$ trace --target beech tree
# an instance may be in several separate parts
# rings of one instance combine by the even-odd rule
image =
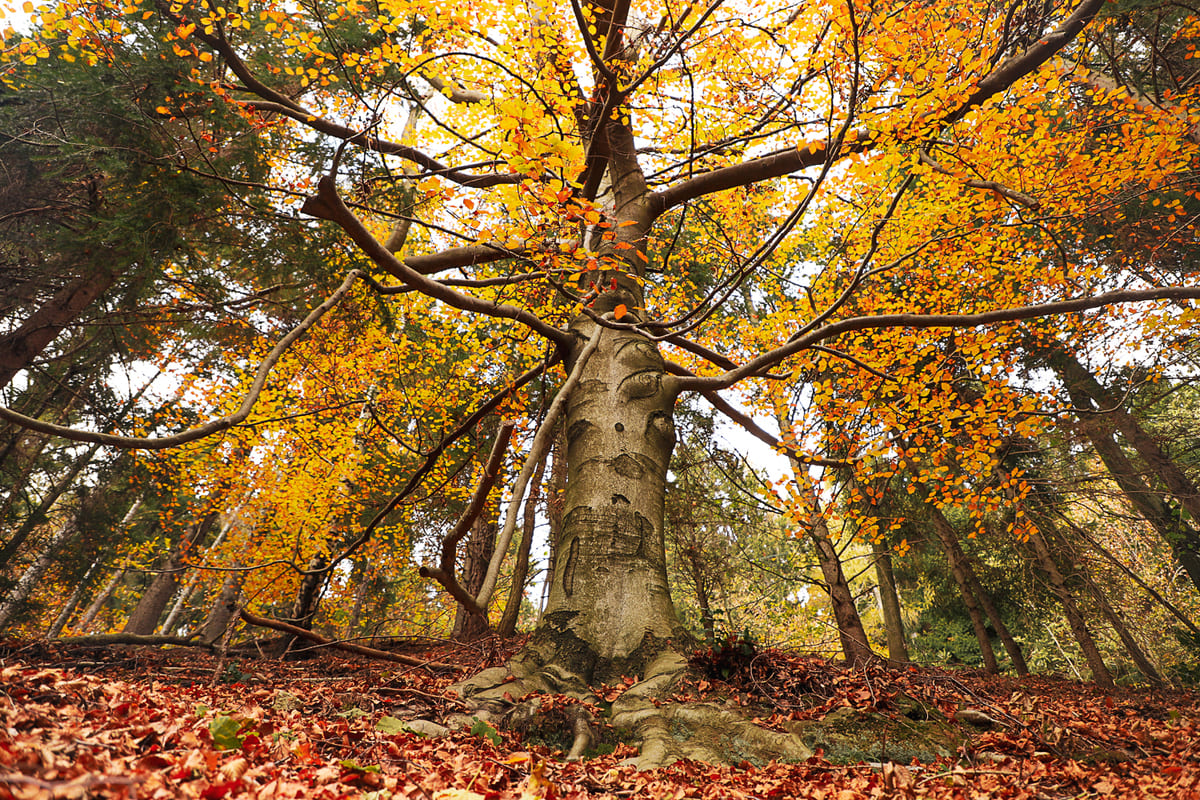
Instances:
[[[1118,206],[1126,192],[1161,193],[1169,209],[1196,191],[1182,179],[1195,159],[1188,86],[1163,103],[1140,102],[1117,75],[1102,75],[1092,36],[1118,23],[1101,0],[995,3],[984,0],[903,4],[716,2],[705,5],[611,0],[460,5],[414,0],[287,3],[203,0],[65,0],[40,12],[34,35],[8,38],[6,82],[20,93],[22,67],[57,58],[112,69],[146,36],[170,48],[160,57],[186,67],[179,83],[140,100],[144,121],[191,143],[155,163],[221,184],[234,206],[246,194],[275,198],[241,229],[268,232],[279,217],[321,219],[330,270],[346,270],[340,287],[310,310],[262,360],[237,409],[198,427],[150,439],[78,431],[4,410],[4,419],[47,433],[127,448],[164,449],[243,426],[281,354],[360,284],[380,297],[420,296],[421,328],[447,340],[483,326],[508,343],[484,372],[506,386],[473,399],[478,414],[489,414],[536,374],[561,380],[512,482],[494,557],[478,591],[469,592],[444,568],[437,579],[471,612],[487,615],[529,478],[563,418],[567,471],[547,607],[530,642],[508,667],[483,673],[460,688],[479,702],[551,687],[586,694],[586,685],[638,674],[644,688],[626,694],[613,722],[636,728],[648,764],[677,753],[710,757],[707,745],[680,745],[667,733],[677,711],[649,703],[686,666],[687,641],[667,588],[663,510],[678,397],[694,393],[789,456],[794,468],[779,490],[797,533],[825,525],[822,470],[860,469],[888,451],[917,460],[939,503],[956,493],[983,510],[1024,497],[1019,474],[992,481],[1001,439],[1029,432],[1028,407],[997,377],[1024,319],[1087,319],[1135,340],[1148,330],[1187,329],[1200,290],[1190,269],[1148,277],[1079,255],[1084,220]],[[956,427],[966,420],[944,352],[946,328],[958,330],[953,356],[984,383],[965,450],[960,440],[910,432],[901,412],[918,407]],[[798,384],[832,420],[854,419],[881,385],[890,397],[861,434],[776,412]],[[212,158],[236,143],[269,161],[270,174],[249,176]],[[944,477],[950,451],[987,479],[959,485]],[[796,757],[804,748],[783,735],[757,731],[766,749]],[[1168,35],[1185,48],[1196,27],[1185,17]],[[856,661],[872,657],[863,635],[849,632]],[[749,723],[718,715],[706,724],[749,732]],[[788,422],[775,436],[754,423],[759,416]],[[60,330],[86,298],[54,312]],[[719,393],[737,389],[742,409]]]

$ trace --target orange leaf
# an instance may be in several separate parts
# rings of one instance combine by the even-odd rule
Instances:
[[[614,318],[617,320],[621,320],[627,313],[627,306],[624,304],[618,304],[614,309]]]

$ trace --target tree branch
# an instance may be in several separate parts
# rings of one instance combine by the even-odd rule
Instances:
[[[783,176],[796,171],[824,163],[828,156],[829,142],[815,142],[800,145],[736,164],[703,173],[659,192],[663,208],[670,208],[707,194]],[[1008,58],[980,80],[975,89],[960,106],[944,115],[939,121],[941,125],[949,125],[961,119],[971,110],[1012,85],[1050,59],[1081,32],[1104,4],[1105,0],[1083,0],[1074,12],[1054,31],[1048,34],[1021,54]],[[876,137],[870,131],[859,129],[846,136],[848,143],[839,150],[838,156],[867,151],[875,147]]]
[[[271,371],[290,346],[301,337],[344,298],[357,278],[364,274],[358,270],[351,270],[341,285],[325,301],[315,308],[294,328],[281,339],[259,365],[254,379],[238,410],[202,425],[176,434],[154,438],[131,437],[79,430],[46,422],[26,416],[6,407],[0,406],[0,418],[20,426],[74,441],[88,442],[125,449],[162,450],[189,443],[226,430],[243,422],[251,413]]]
[[[412,666],[439,670],[454,671],[459,668],[451,664],[420,659],[347,642],[332,640],[314,632],[288,623],[260,616],[241,608],[238,615],[247,623],[254,626],[263,627],[300,637],[319,645],[331,647],[376,659],[390,661]]]
[[[719,376],[710,377],[680,378],[681,390],[699,391],[726,388],[779,364],[783,360],[827,339],[852,331],[907,327],[917,329],[974,327],[1089,310],[1121,303],[1182,299],[1200,299],[1200,287],[1172,287],[1143,290],[1123,290],[1087,297],[972,314],[915,314],[905,313],[854,317],[834,322],[795,339]]]
[[[332,176],[326,175],[318,181],[318,195],[305,203],[302,210],[306,213],[333,221],[343,228],[364,253],[381,268],[425,295],[467,312],[499,318],[510,319],[521,323],[563,348],[570,348],[573,339],[569,332],[546,323],[528,310],[498,302],[491,302],[475,296],[457,291],[418,272],[399,259],[372,235],[341,199]]]
[[[483,473],[470,502],[452,530],[445,536],[441,544],[440,561],[437,567],[422,566],[418,573],[423,577],[435,579],[470,613],[486,618],[487,614],[486,607],[476,602],[455,577],[455,560],[458,543],[467,534],[484,507],[498,475],[515,426],[513,421],[506,420],[501,423]]]

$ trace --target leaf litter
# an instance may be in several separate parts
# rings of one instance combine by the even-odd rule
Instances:
[[[493,800],[545,798],[939,798],[1200,798],[1200,698],[1195,691],[1102,688],[1058,678],[1013,679],[960,670],[872,667],[854,669],[821,659],[766,649],[720,676],[697,671],[677,687],[675,698],[746,706],[768,728],[827,717],[842,710],[898,715],[920,707],[961,729],[961,745],[953,754],[922,762],[889,760],[884,746],[878,759],[836,764],[821,751],[804,763],[718,765],[691,761],[641,773],[626,761],[637,752],[627,743],[580,762],[565,763],[562,754],[485,723],[440,737],[422,733],[464,708],[447,688],[454,680],[504,657],[505,653],[439,649],[430,659],[463,664],[459,673],[440,673],[327,652],[300,662],[254,659],[225,660],[195,651],[8,644],[0,653],[0,800],[54,800],[58,798],[314,798]],[[596,687],[596,696],[609,701],[635,681],[632,677],[617,687]]]

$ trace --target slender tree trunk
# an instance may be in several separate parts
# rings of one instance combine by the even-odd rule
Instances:
[[[0,569],[6,568],[24,542],[37,526],[46,520],[47,516],[57,501],[72,485],[82,470],[89,465],[100,447],[99,443],[90,447],[82,454],[74,459],[69,469],[58,477],[58,479],[43,497],[37,508],[30,513],[22,524],[13,534],[0,550]]]
[[[896,662],[908,662],[909,658],[900,603],[893,570],[890,549],[885,542],[873,542],[872,547],[876,576],[880,594],[880,603],[884,619],[888,646],[889,660]]]
[[[366,602],[375,581],[375,576],[368,561],[364,559],[356,559],[351,573],[351,578],[354,585],[354,600],[344,632],[344,638],[353,638],[358,632]]]
[[[1102,416],[1082,417],[1078,429],[1085,434],[1119,488],[1133,506],[1170,547],[1176,560],[1187,574],[1195,587],[1200,591],[1200,534],[1182,519],[1180,515],[1171,513],[1162,496],[1148,487],[1122,448],[1112,437],[1112,428]]]
[[[972,627],[980,649],[986,672],[994,674],[999,672],[999,668],[979,603],[967,573],[971,568],[958,542],[956,533],[950,523],[936,506],[929,505],[930,516],[934,529],[949,563],[954,578],[971,621]]]
[[[552,453],[553,458],[549,485],[546,498],[546,513],[548,529],[548,558],[541,602],[539,604],[539,627],[541,623],[541,617],[548,604],[548,599],[556,564],[557,544],[562,537],[566,481],[567,473],[565,435],[563,427],[560,423]]]
[[[288,622],[306,630],[312,630],[313,622],[318,611],[319,601],[328,578],[327,561],[324,555],[319,554],[312,557],[306,569],[306,573],[301,580]],[[299,638],[292,634],[285,634],[278,646],[276,653],[280,658],[290,658],[298,655],[292,650]]]
[[[1129,630],[1123,618],[1111,605],[1103,592],[1089,575],[1085,576],[1089,592],[1105,617],[1119,637],[1134,663],[1149,682],[1156,686],[1165,686],[1166,682],[1151,661],[1146,653]]]
[[[494,521],[485,519],[482,513],[472,526],[471,532],[466,544],[464,561],[460,583],[473,598],[477,596],[486,576],[487,570],[495,549],[498,526]],[[472,642],[485,636],[491,631],[487,618],[468,612],[462,605],[457,605],[455,619],[450,638],[458,642]]]
[[[1163,678],[1129,630],[1123,618],[1110,604],[1104,592],[1096,582],[1088,566],[1077,558],[1073,544],[1067,544],[1062,532],[1047,513],[1042,513],[1037,516],[1037,524],[1040,530],[1048,531],[1058,544],[1059,552],[1069,559],[1071,571],[1081,579],[1089,594],[1103,615],[1109,622],[1137,667],[1151,684],[1164,687],[1165,682]]]
[[[196,569],[184,587],[177,593],[176,600],[162,625],[164,632],[169,634],[175,626],[183,612],[191,603],[203,575],[203,570]],[[222,526],[218,535],[208,549],[210,555],[221,545],[233,524],[232,515]],[[208,555],[204,560],[208,562]]]
[[[1035,528],[1030,534],[1029,540],[1039,565],[1048,578],[1051,588],[1062,606],[1073,634],[1082,651],[1091,669],[1093,682],[1105,687],[1113,687],[1113,681],[1094,640],[1055,561],[1041,532]]]
[[[29,316],[17,329],[0,337],[0,388],[6,387],[15,375],[30,364],[58,334],[98,297],[112,285],[119,273],[110,266],[106,265],[66,285],[40,308]]]
[[[59,637],[84,596],[89,584],[102,563],[102,557],[97,557],[91,564],[85,574],[78,582],[73,592],[61,609],[59,613],[46,632],[46,638],[51,639]]]
[[[1182,610],[1150,585],[1140,576],[1109,551],[1097,542],[1085,531],[1067,519],[1066,523],[1070,526],[1076,535],[1082,537],[1094,551],[1101,555],[1119,570],[1126,575],[1145,591],[1153,599],[1196,636],[1200,639],[1200,628],[1185,615]]]
[[[158,571],[143,594],[124,627],[123,632],[141,635],[152,635],[158,627],[158,622],[177,587],[184,560],[207,535],[218,518],[219,512],[211,511],[202,519],[193,525],[185,539],[171,548],[157,564]]]
[[[524,508],[522,524],[522,536],[517,553],[510,590],[501,619],[495,632],[501,637],[507,638],[514,636],[527,583],[531,548],[535,530],[537,506],[541,493],[541,486],[548,458],[543,458],[532,475]]]
[[[1101,384],[1083,364],[1063,346],[1059,345],[1048,360],[1066,387],[1073,403],[1080,409],[1097,412],[1083,425],[1096,445],[1097,438],[1111,440],[1111,434],[1099,431],[1102,421],[1108,423],[1110,431],[1115,428],[1138,455],[1149,470],[1160,479],[1168,492],[1178,500],[1194,520],[1200,520],[1200,492],[1195,484],[1163,449],[1159,443],[1122,404],[1122,398],[1116,396]],[[1181,521],[1170,526],[1173,532],[1166,537],[1195,584],[1200,590],[1200,534]],[[1145,492],[1125,491],[1139,509],[1158,505]],[[1127,475],[1136,475],[1126,459],[1120,470]],[[1161,520],[1163,511],[1152,511],[1151,515]],[[1111,454],[1113,449],[1106,445],[1105,449]],[[1101,453],[1107,467],[1109,460]],[[1166,519],[1177,516],[1167,513]]]
[[[871,648],[838,554],[837,549],[830,536],[826,519],[817,501],[813,499],[807,532],[823,577],[823,586],[829,598],[831,611],[838,629],[839,640],[844,657],[848,663],[855,665],[868,663],[878,658]],[[774,411],[776,421],[781,431],[792,429],[792,422],[783,406],[776,405]],[[791,468],[798,484],[803,486],[807,479],[804,467],[794,459],[789,459]]]
[[[109,580],[93,600],[81,618],[79,628],[82,633],[87,633],[109,600],[115,592],[126,572],[126,568],[122,567],[113,571]]]
[[[825,516],[821,511],[817,510],[810,515],[809,534],[829,594],[831,609],[838,627],[839,639],[846,662],[856,666],[868,663],[878,658],[871,648],[841,564],[840,557],[829,533]]]
[[[76,520],[73,515],[61,523],[58,531],[48,540],[35,560],[26,570],[0,606],[0,630],[4,629],[18,613],[31,596],[41,580],[52,565],[58,553],[77,532]]]

